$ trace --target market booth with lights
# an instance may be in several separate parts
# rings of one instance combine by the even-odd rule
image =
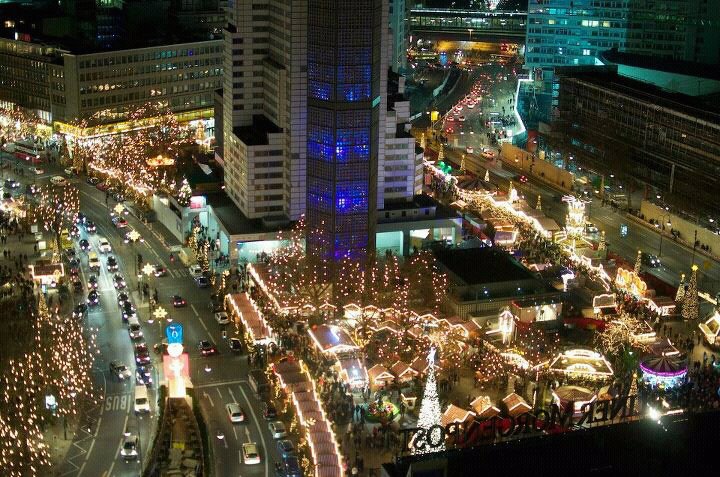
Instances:
[[[558,373],[573,377],[589,379],[605,379],[612,378],[614,374],[611,366],[608,360],[600,353],[591,349],[579,348],[572,348],[564,351],[558,354],[549,364],[549,371]]]
[[[678,355],[669,356],[664,355],[660,356],[652,356],[643,360],[640,364],[640,369],[642,372],[642,378],[647,384],[664,388],[671,388],[679,385],[683,383],[688,372],[687,360]]]

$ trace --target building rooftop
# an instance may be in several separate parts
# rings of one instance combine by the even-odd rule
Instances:
[[[534,275],[508,254],[491,247],[481,247],[483,248],[459,249],[449,249],[439,250],[435,252],[437,258],[446,268],[457,276],[467,285],[478,285],[491,283],[535,279]]]
[[[617,68],[613,66],[595,66],[593,67],[565,67],[556,69],[556,74],[562,78],[586,83],[630,97],[640,101],[648,102],[658,107],[663,107],[714,123],[720,124],[720,108],[716,95],[702,96],[691,96],[667,91],[648,83],[628,78],[617,74]]]
[[[246,217],[240,210],[224,192],[212,193],[206,195],[208,205],[212,207],[217,217],[230,235],[251,234],[263,233],[269,231],[262,227],[261,219],[253,220]]]
[[[244,143],[249,146],[269,145],[269,140],[268,135],[282,132],[282,128],[278,126],[269,119],[263,115],[255,115],[253,118],[253,125],[238,127],[233,128],[233,134]]]
[[[619,64],[641,68],[709,79],[720,80],[720,69],[701,63],[686,61],[618,51],[614,48],[600,53],[600,59],[608,64]]]

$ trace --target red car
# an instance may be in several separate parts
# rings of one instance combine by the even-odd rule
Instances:
[[[216,347],[210,342],[206,340],[203,340],[198,343],[198,348],[202,356],[210,356],[218,353]]]
[[[108,190],[109,186],[108,184],[104,182],[101,182],[96,185],[96,187],[97,189],[104,192]]]
[[[177,295],[173,295],[172,300],[173,305],[175,308],[182,307],[186,306],[186,300],[181,297],[182,296]]]

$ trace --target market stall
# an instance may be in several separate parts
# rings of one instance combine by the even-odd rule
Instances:
[[[521,396],[515,393],[511,393],[502,400],[506,407],[507,407],[508,413],[511,417],[516,417],[525,413],[529,412],[532,408]]]
[[[419,375],[419,372],[414,369],[409,365],[401,361],[398,361],[391,366],[390,370],[395,377],[395,381],[398,383],[404,383],[412,381],[415,377]]]
[[[276,342],[273,330],[264,318],[260,311],[247,293],[226,295],[226,307],[229,311],[233,322],[241,322],[244,328],[247,339],[251,345],[262,344],[266,345]]]
[[[716,308],[713,313],[709,319],[703,323],[701,323],[698,325],[707,343],[713,346],[720,345],[720,312]]]
[[[395,378],[393,374],[385,367],[379,364],[376,364],[367,371],[369,382],[371,389],[376,389],[385,387],[393,382]]]
[[[477,396],[470,404],[479,418],[488,419],[500,415],[500,409],[494,406],[489,396]]]
[[[640,368],[642,372],[642,379],[649,384],[661,387],[668,388],[675,387],[683,382],[688,370],[687,361],[677,356],[654,356],[643,360],[640,364]]]
[[[451,403],[443,413],[441,417],[441,425],[445,427],[452,423],[465,423],[473,420],[476,414],[472,411],[461,408]]]
[[[596,394],[587,388],[571,385],[559,387],[552,392],[553,399],[553,403],[557,405],[560,409],[567,410],[572,410],[574,416],[581,414],[584,405],[594,402],[597,398]]]
[[[557,372],[571,376],[595,379],[599,379],[608,378],[613,376],[613,371],[611,366],[607,359],[600,353],[594,350],[579,348],[575,348],[561,352],[550,362],[549,369],[552,372]]]

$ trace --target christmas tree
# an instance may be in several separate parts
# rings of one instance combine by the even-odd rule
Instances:
[[[419,449],[413,446],[413,454],[421,454],[443,451],[445,449],[444,434],[441,425],[441,416],[442,414],[437,390],[435,374],[435,348],[432,347],[428,356],[428,375],[420,410],[417,427],[426,430],[426,435],[424,440],[426,444]],[[439,441],[439,445],[430,447],[427,443],[437,444]]]
[[[463,154],[461,158],[460,170],[461,172],[465,172],[466,169],[464,168],[466,167],[465,160],[465,154]]]
[[[638,276],[641,270],[641,254],[642,254],[640,250],[638,250],[634,268],[634,273]]]
[[[685,294],[682,310],[682,316],[684,320],[698,320],[698,308],[699,306],[698,301],[697,272],[698,268],[697,265],[692,265],[692,272],[688,287]]]
[[[442,143],[441,143],[439,148],[438,157],[438,162],[442,162],[444,159],[444,147]]]
[[[182,184],[179,190],[177,198],[178,203],[183,207],[189,206],[192,194],[192,190],[186,178],[183,178]]]
[[[490,178],[489,169],[486,169],[486,172],[484,177],[484,181],[486,182],[490,182]]]
[[[605,231],[602,231],[601,233],[600,240],[598,246],[598,251],[605,251],[607,247],[605,236]]]
[[[421,134],[420,143],[420,147],[424,150],[426,146],[426,140],[425,133],[423,133]]]
[[[683,303],[685,296],[685,274],[681,274],[681,277],[679,285],[676,294],[675,298],[675,302],[679,305]]]
[[[536,206],[536,210],[541,211],[542,209],[541,196],[539,195],[538,194]]]

